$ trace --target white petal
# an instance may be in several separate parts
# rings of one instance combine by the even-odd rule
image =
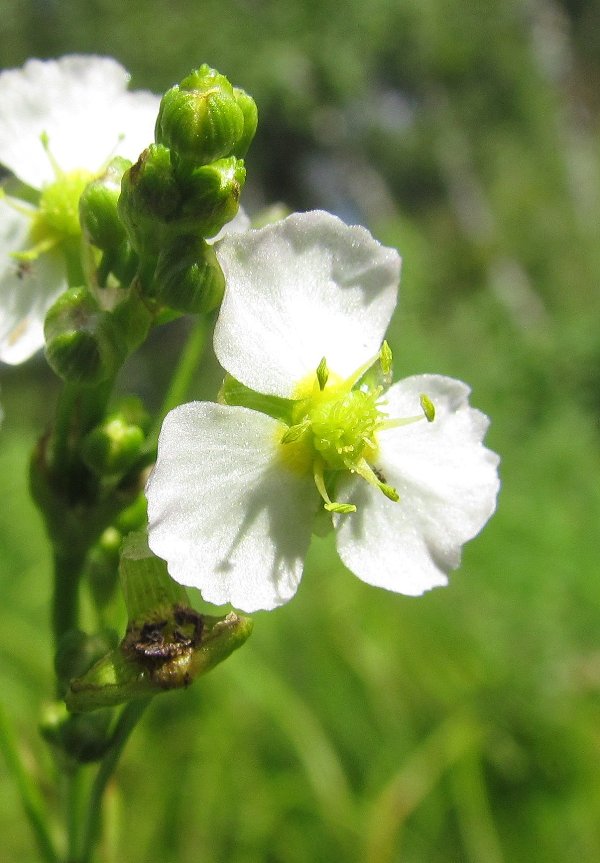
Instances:
[[[387,395],[389,417],[401,417],[419,414],[419,394],[426,393],[437,407],[434,423],[421,421],[381,433],[378,466],[387,482],[399,492],[400,500],[396,504],[362,480],[350,480],[336,496],[340,501],[350,500],[358,506],[357,514],[336,517],[338,551],[344,563],[365,582],[410,595],[417,595],[433,587],[447,583],[446,572],[459,565],[461,545],[478,533],[495,510],[499,481],[497,472],[498,456],[482,445],[488,423],[486,416],[468,405],[469,388],[461,382],[439,376],[424,375],[407,379],[391,387]]]
[[[43,325],[47,311],[59,295],[67,287],[64,263],[60,255],[52,252],[41,255],[37,260],[20,265],[9,253],[27,249],[31,244],[29,237],[30,219],[13,209],[4,201],[0,201],[0,361],[11,364],[18,364],[28,359],[44,345]]]
[[[350,227],[328,213],[317,211],[293,215],[262,229],[224,238],[215,248],[226,277],[226,290],[215,332],[215,350],[223,367],[245,385],[262,393],[290,397],[299,381],[315,371],[322,358],[326,357],[329,369],[343,377],[348,376],[378,351],[396,303],[400,261],[397,251],[383,247],[362,227]]]
[[[0,73],[0,162],[26,183],[37,189],[56,178],[40,140],[42,133],[47,134],[51,153],[62,170],[67,172],[81,168],[98,173],[110,157],[118,153],[136,161],[140,152],[152,142],[159,98],[146,91],[127,92],[129,76],[125,69],[112,58],[104,57],[71,55],[55,60],[29,60],[21,69],[10,69]]]
[[[157,463],[147,486],[150,548],[167,561],[170,574],[177,582],[200,588],[205,600],[217,604],[230,603],[243,610],[271,609],[289,600],[297,589],[310,539],[317,498],[312,479],[295,475],[279,465],[276,455],[278,424],[271,418],[248,409],[196,402],[182,405],[171,412],[164,421],[160,437]]]

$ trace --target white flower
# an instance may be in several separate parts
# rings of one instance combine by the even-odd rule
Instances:
[[[48,309],[66,286],[65,246],[79,240],[78,198],[86,182],[101,171],[111,156],[122,155],[134,161],[151,140],[160,99],[148,92],[127,92],[129,74],[115,60],[106,57],[84,56],[67,56],[57,60],[30,60],[20,69],[10,69],[0,73],[0,164],[37,193],[37,207],[24,203],[17,207],[9,200],[0,198],[0,360],[14,364],[23,362],[43,346],[43,320]]]
[[[363,581],[412,596],[447,582],[447,571],[459,565],[461,544],[476,535],[496,508],[498,457],[482,445],[488,418],[468,406],[468,386],[449,378],[427,375],[409,378],[386,389],[391,354],[382,340],[396,302],[400,260],[396,252],[379,246],[363,227],[349,227],[326,212],[293,215],[267,228],[225,238],[215,247],[226,277],[226,291],[215,333],[215,350],[222,365],[237,381],[223,387],[228,404],[192,403],[175,408],[165,419],[160,437],[157,464],[147,486],[150,548],[167,561],[170,574],[179,582],[200,588],[205,599],[217,604],[228,602],[243,610],[270,609],[288,600],[297,591],[316,513],[324,506],[332,515],[340,558]]]

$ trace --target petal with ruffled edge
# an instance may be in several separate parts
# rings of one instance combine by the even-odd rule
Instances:
[[[29,233],[32,220],[0,200],[0,360],[9,364],[18,364],[28,359],[44,345],[43,325],[47,311],[67,285],[64,261],[58,253],[48,252],[33,261],[20,264],[9,253],[27,249],[31,245]]]
[[[310,539],[317,498],[312,480],[282,469],[276,453],[281,427],[271,418],[248,409],[196,402],[179,406],[166,416],[160,436],[157,462],[146,489],[149,518],[149,544],[154,553],[166,560],[170,574],[179,583],[199,588],[205,600],[215,604],[230,603],[243,610],[271,609],[289,600],[296,592]]]
[[[362,480],[346,480],[336,498],[356,504],[358,512],[344,516],[335,516],[338,552],[346,566],[365,582],[409,595],[418,595],[431,588],[447,584],[446,573],[459,565],[461,545],[478,533],[495,510],[499,481],[497,471],[499,457],[481,444],[488,426],[488,417],[468,405],[469,388],[462,382],[439,376],[425,375],[407,378],[388,390],[386,411],[391,418],[420,414],[419,397],[423,392],[433,401],[437,413],[432,424],[422,421],[381,432],[379,436],[380,450],[377,466],[388,483],[398,490],[400,500],[396,504]]]
[[[24,182],[37,189],[56,179],[50,161],[42,146],[40,137],[44,132],[48,137],[50,150],[60,169],[65,172],[81,169],[97,173],[113,155],[122,155],[134,161],[152,141],[160,98],[146,91],[128,92],[129,74],[117,61],[108,57],[69,55],[56,60],[29,60],[22,68],[5,70],[0,75],[0,162]]]
[[[299,381],[314,373],[322,358],[326,357],[329,369],[345,378],[378,352],[396,303],[401,260],[396,251],[382,246],[363,227],[350,227],[326,212],[316,211],[294,215],[261,229],[225,238],[214,247],[226,278],[226,290],[215,331],[214,343],[217,356],[226,370],[248,387],[265,394],[291,398]]]

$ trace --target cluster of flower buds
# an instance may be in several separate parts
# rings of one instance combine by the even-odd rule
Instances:
[[[224,282],[217,260],[205,238],[214,237],[238,212],[240,195],[246,176],[243,158],[256,131],[257,113],[255,102],[245,92],[233,87],[225,77],[204,64],[166,93],[161,102],[155,130],[155,142],[142,153],[138,161],[123,176],[118,204],[118,212],[131,245],[142,261],[141,276],[143,292],[155,298],[159,304],[181,312],[207,313],[218,305],[222,297]]]
[[[86,252],[83,263],[88,287],[75,287],[63,294],[49,312],[45,324],[46,352],[50,365],[61,378],[85,386],[94,386],[113,377],[130,351],[143,341],[153,320],[160,319],[161,313],[209,313],[221,303],[225,280],[210,241],[237,213],[246,174],[243,160],[257,127],[257,108],[252,98],[205,64],[167,91],[161,102],[155,128],[155,142],[144,150],[135,164],[120,155],[112,159],[101,174],[88,183],[79,197],[79,216]],[[104,301],[105,288],[131,287],[127,292],[117,293],[117,300]]]

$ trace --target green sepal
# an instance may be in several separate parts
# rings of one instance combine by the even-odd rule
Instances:
[[[178,161],[192,165],[203,165],[233,154],[245,141],[245,113],[250,113],[241,99],[236,99],[233,88],[227,78],[204,64],[166,92],[161,101],[155,129],[155,141],[172,149]]]
[[[109,164],[103,174],[88,184],[84,190],[79,200],[79,213],[82,229],[92,244],[103,250],[117,249],[125,238],[125,230],[118,214],[117,206],[121,188],[121,179],[126,170],[130,168],[132,163],[122,157],[115,157]]]
[[[235,406],[242,406],[268,415],[289,426],[293,425],[293,412],[296,401],[276,396],[270,396],[255,392],[227,373],[219,392],[218,401],[224,404]]]
[[[106,655],[82,676],[71,681],[65,700],[68,708],[74,712],[84,712],[117,705],[138,698],[145,698],[166,690],[187,687],[197,677],[207,672],[245,642],[252,630],[252,619],[232,613],[222,618],[202,615],[190,607],[185,589],[169,578],[165,562],[155,557],[148,548],[145,533],[138,532],[129,536],[124,544],[120,568],[120,576],[129,620],[125,636],[118,647]]]
[[[208,313],[219,305],[223,296],[225,285],[225,280],[213,247],[200,238],[193,236],[184,236],[177,239],[163,250],[159,256],[154,276],[153,295],[160,304],[185,313]]]

